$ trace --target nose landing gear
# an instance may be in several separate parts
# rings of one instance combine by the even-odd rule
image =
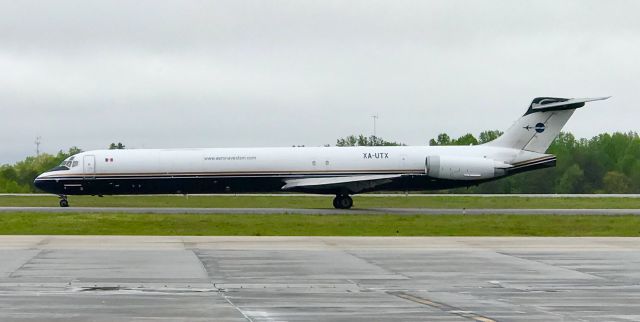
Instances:
[[[333,202],[333,206],[337,209],[350,209],[353,205],[353,201],[351,197],[347,195],[338,195],[334,198]]]
[[[69,205],[68,200],[66,195],[61,195],[59,196],[60,200],[60,203],[59,201],[60,207],[69,207]]]

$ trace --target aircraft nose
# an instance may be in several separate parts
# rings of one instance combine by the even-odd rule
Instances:
[[[42,174],[35,178],[34,182],[34,186],[39,189],[43,191],[47,191],[46,188],[45,180],[42,179]]]
[[[34,179],[34,186],[39,189],[41,189],[41,183],[42,181],[40,180],[40,176],[39,176]]]

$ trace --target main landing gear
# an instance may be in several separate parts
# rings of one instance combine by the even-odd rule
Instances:
[[[68,200],[66,195],[61,195],[59,196],[60,200],[60,203],[59,201],[60,207],[69,207],[69,205]]]
[[[353,205],[353,199],[348,195],[338,195],[334,198],[333,202],[333,206],[338,209],[350,209]]]

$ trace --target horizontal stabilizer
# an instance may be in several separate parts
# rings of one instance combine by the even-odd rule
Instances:
[[[573,98],[569,99],[563,98],[541,97],[534,99],[525,115],[537,112],[562,110],[579,108],[585,105],[584,103],[593,101],[604,100],[610,98],[610,96],[605,97],[587,98]]]
[[[338,193],[356,193],[369,190],[374,187],[384,184],[392,182],[392,180],[403,176],[400,174],[394,174],[390,175],[371,175],[349,176],[330,177],[312,178],[294,179],[287,180],[285,185],[282,188],[282,190],[289,191],[296,191],[307,192],[311,191],[315,192]]]

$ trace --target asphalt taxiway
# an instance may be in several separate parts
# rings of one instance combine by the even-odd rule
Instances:
[[[0,316],[3,321],[102,321],[125,320],[246,321],[368,321],[372,320],[439,321],[638,321],[640,315],[640,238],[571,238],[449,237],[390,238],[348,237],[163,237],[81,236],[0,236]]]
[[[529,215],[640,215],[640,209],[488,209],[454,209],[432,208],[357,208],[346,210],[327,208],[317,209],[297,208],[168,208],[130,207],[70,207],[66,208],[58,207],[0,207],[0,213],[32,212],[39,213],[121,213],[144,214],[258,214],[262,215],[281,214],[323,215],[340,214],[378,214],[411,215],[419,214],[426,215],[458,214],[473,215],[502,214]]]

